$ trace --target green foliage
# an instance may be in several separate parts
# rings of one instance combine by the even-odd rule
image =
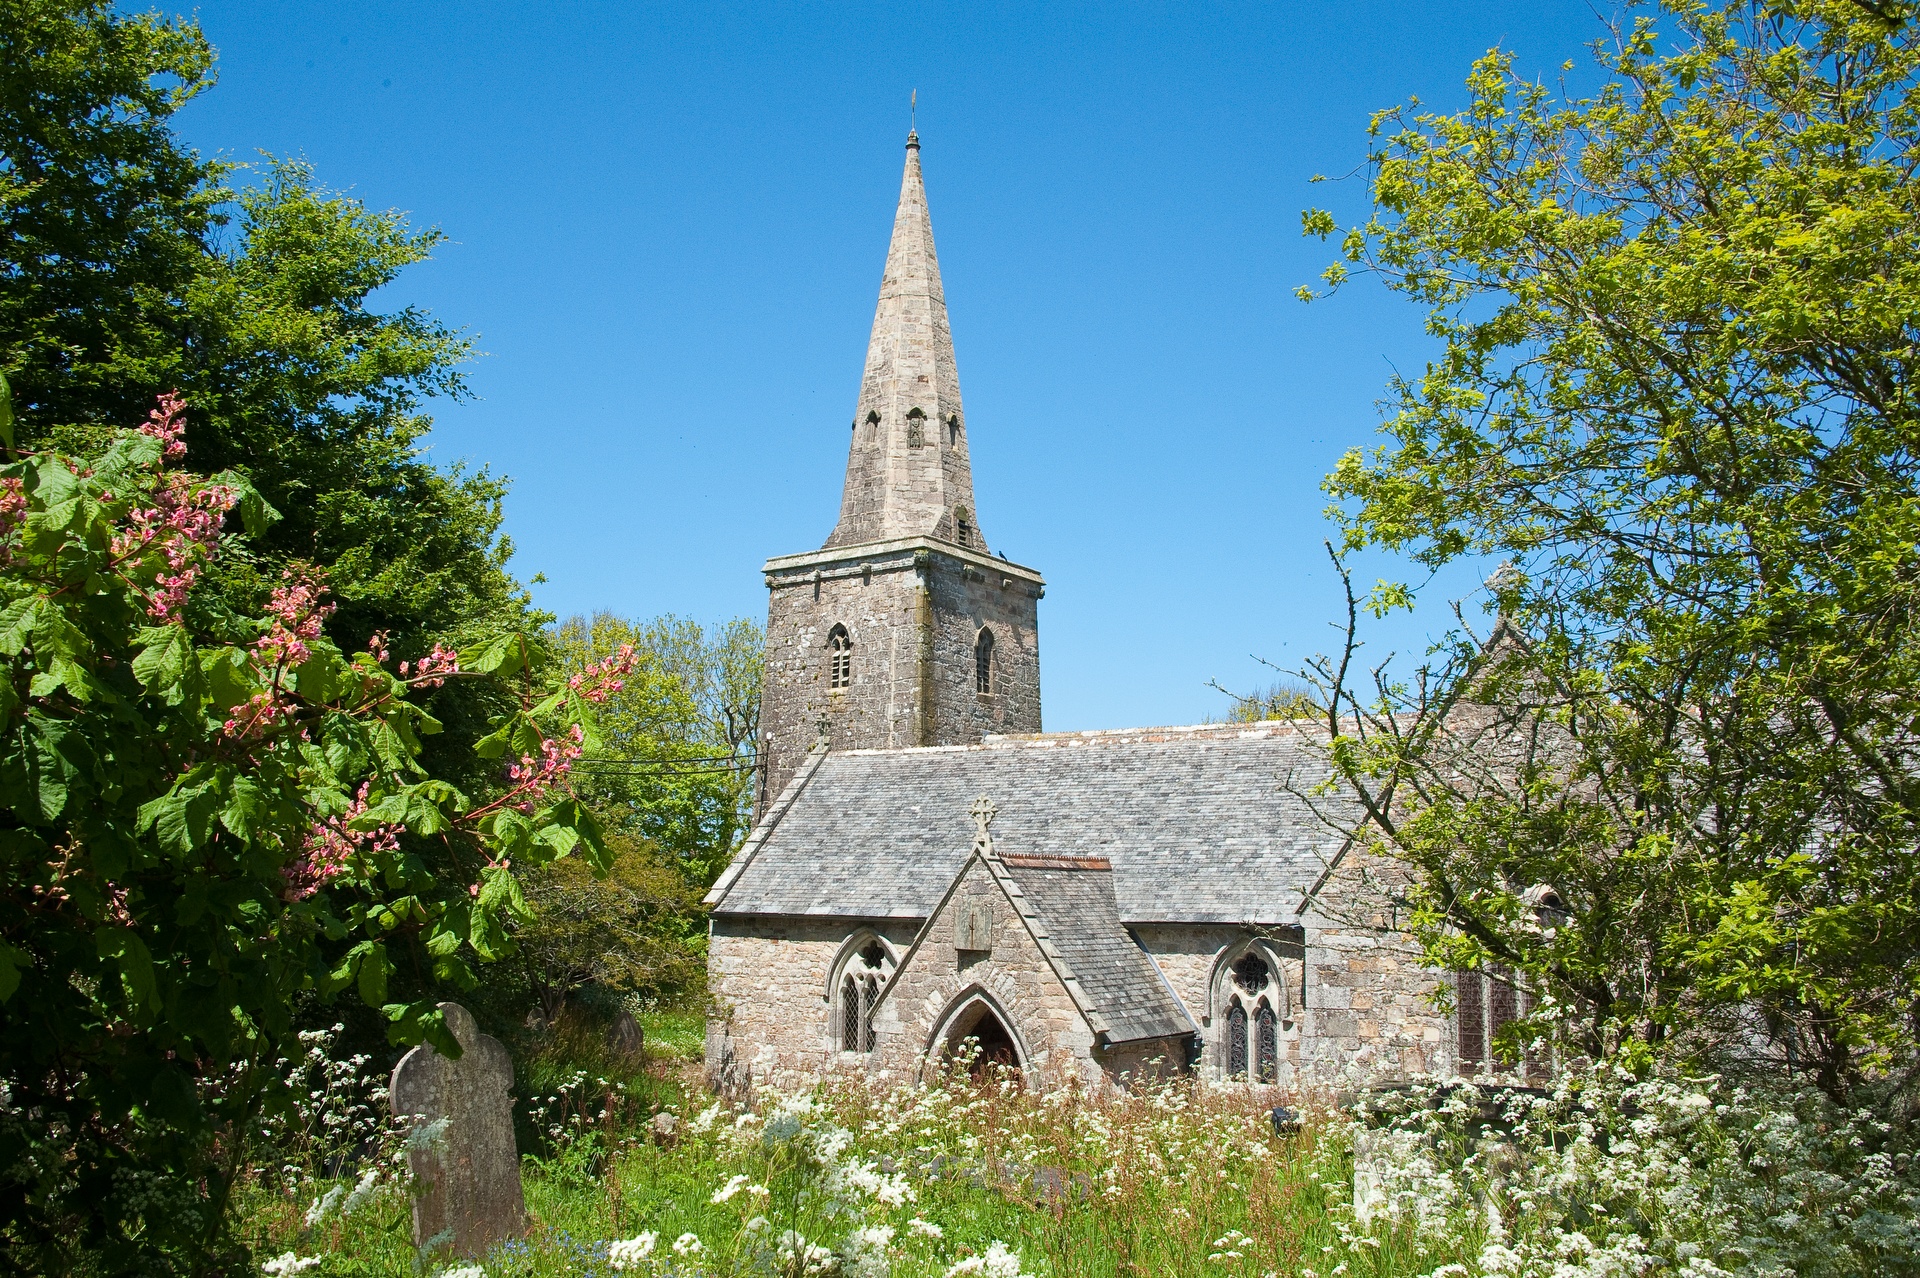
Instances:
[[[429,1039],[456,1052],[430,997],[392,998],[395,963],[409,953],[441,982],[470,986],[478,964],[509,952],[508,925],[528,912],[507,860],[534,866],[575,850],[604,866],[598,826],[564,781],[596,683],[570,688],[541,672],[542,649],[509,636],[471,655],[513,701],[493,735],[521,747],[522,761],[499,792],[476,800],[420,766],[421,742],[440,728],[415,695],[467,675],[445,649],[391,671],[381,648],[349,654],[321,634],[328,606],[312,582],[290,575],[261,612],[244,615],[191,591],[204,570],[240,549],[221,525],[232,510],[257,534],[277,513],[235,472],[203,480],[168,466],[184,449],[177,402],[166,401],[141,432],[122,432],[85,464],[45,451],[0,468],[0,847],[8,890],[0,898],[0,1240],[0,1264],[14,1272],[65,1273],[89,1257],[93,1272],[159,1272],[208,1264],[226,1248],[223,1206],[260,1106],[273,1102],[273,1060],[299,1054],[290,1013],[297,995],[356,997],[386,1017],[395,1044]]]
[[[1367,797],[1372,838],[1417,870],[1408,901],[1436,962],[1514,967],[1581,1021],[1583,1051],[1630,1038],[1732,1049],[1762,1034],[1775,1061],[1809,1069],[1831,1091],[1912,1059],[1920,1024],[1920,881],[1916,877],[1920,542],[1920,422],[1911,388],[1920,303],[1920,40],[1913,6],[1786,0],[1752,6],[1672,3],[1663,21],[1640,12],[1598,51],[1606,85],[1570,99],[1515,76],[1509,54],[1493,51],[1473,67],[1470,106],[1456,115],[1380,113],[1372,125],[1372,220],[1347,232],[1334,284],[1353,266],[1422,304],[1441,350],[1420,377],[1394,380],[1384,446],[1344,457],[1330,479],[1348,547],[1398,548],[1426,568],[1475,557],[1509,561],[1488,585],[1503,625],[1491,650],[1459,634],[1419,679],[1344,696],[1335,760]],[[1314,212],[1307,233],[1332,235],[1332,218]]]
[[[192,463],[203,472],[236,469],[284,516],[252,546],[252,557],[223,563],[219,585],[237,608],[256,607],[289,562],[324,566],[340,608],[330,627],[352,645],[381,630],[404,655],[427,651],[435,638],[469,638],[487,625],[520,623],[528,603],[503,567],[511,547],[498,535],[503,485],[487,473],[441,472],[421,457],[425,397],[465,393],[455,366],[470,353],[470,342],[413,307],[379,314],[367,303],[444,238],[319,187],[306,164],[267,158],[254,185],[236,191],[228,184],[240,166],[202,160],[170,133],[172,112],[213,83],[213,51],[193,21],[126,16],[95,0],[7,0],[0,4],[0,303],[0,365],[13,383],[20,442],[87,453],[163,393],[180,392],[196,419]],[[482,707],[448,717],[462,745],[461,721]]]
[[[513,964],[538,1002],[543,1019],[550,1025],[559,1021],[570,993],[588,984],[613,992],[673,1000],[700,983],[705,940],[696,894],[676,865],[667,863],[629,831],[616,829],[606,834],[607,868],[603,876],[574,857],[550,862],[523,870],[519,880],[532,917],[514,928],[516,954]]]
[[[560,626],[554,636],[558,658],[565,667],[580,672],[630,647],[635,655],[633,672],[597,713],[602,733],[583,766],[589,780],[582,787],[611,825],[623,826],[682,868],[690,884],[702,890],[712,883],[746,834],[757,795],[755,762],[764,642],[759,626],[740,618],[709,631],[690,620],[668,616],[637,624],[603,612],[589,621],[576,617]]]
[[[1231,723],[1254,723],[1273,720],[1295,720],[1316,718],[1322,713],[1312,688],[1296,679],[1282,679],[1246,695],[1228,693],[1234,701],[1226,720]]]

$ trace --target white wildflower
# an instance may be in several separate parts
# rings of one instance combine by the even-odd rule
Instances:
[[[709,1201],[714,1204],[720,1204],[728,1201],[748,1185],[751,1179],[748,1174],[736,1174],[722,1187],[714,1192]]]
[[[346,1194],[344,1187],[336,1185],[324,1195],[315,1199],[303,1218],[304,1227],[309,1230],[315,1228],[333,1209]]]
[[[638,1267],[652,1255],[658,1242],[658,1232],[646,1231],[630,1239],[613,1241],[608,1247],[608,1266],[617,1271]]]
[[[943,1230],[939,1225],[916,1216],[908,1224],[908,1231],[912,1234],[937,1240],[943,1236]]]
[[[1022,1270],[1018,1253],[1011,1250],[1002,1242],[995,1240],[990,1245],[986,1253],[961,1260],[948,1270],[945,1278],[963,1278],[967,1275],[977,1275],[981,1278],[1033,1278]]]
[[[291,1250],[262,1264],[262,1272],[270,1278],[290,1278],[320,1265],[321,1257],[299,1257]]]

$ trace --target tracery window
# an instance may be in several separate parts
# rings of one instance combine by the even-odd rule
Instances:
[[[873,1022],[875,1005],[892,966],[891,957],[877,940],[871,940],[847,959],[839,982],[835,1011],[838,1044],[841,1051],[865,1053],[872,1051],[874,1046]]]
[[[830,690],[837,691],[846,689],[851,683],[851,655],[852,647],[850,637],[844,626],[836,624],[829,633],[828,642],[829,659],[828,668]]]
[[[1500,967],[1488,972],[1457,970],[1455,974],[1456,989],[1457,1045],[1460,1073],[1468,1075],[1499,1068],[1502,1063],[1495,1057],[1494,1048],[1500,1030],[1532,1011],[1532,997],[1516,986],[1510,972]],[[1523,1063],[1531,1073],[1537,1063],[1529,1058]]]
[[[994,639],[991,630],[983,627],[977,638],[975,647],[977,692],[982,695],[990,695],[993,691],[993,665]]]
[[[909,410],[907,414],[907,446],[912,449],[917,449],[925,446],[925,414],[920,408],[916,407]]]
[[[1279,1030],[1283,1012],[1290,1012],[1291,1004],[1284,983],[1284,975],[1274,962],[1258,953],[1248,952],[1237,959],[1228,970],[1229,1003],[1225,1019],[1223,1050],[1226,1076],[1268,1085],[1279,1081]]]

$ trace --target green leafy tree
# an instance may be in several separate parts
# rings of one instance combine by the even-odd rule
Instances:
[[[1345,546],[1401,549],[1422,567],[1506,560],[1488,587],[1501,624],[1491,646],[1458,632],[1417,677],[1354,679],[1353,654],[1324,664],[1340,771],[1365,797],[1368,839],[1415,871],[1407,903],[1436,963],[1513,968],[1548,996],[1583,1051],[1669,1045],[1733,1058],[1753,1044],[1840,1095],[1868,1076],[1911,1067],[1920,1020],[1919,644],[1917,638],[1920,431],[1912,380],[1920,313],[1920,47],[1913,4],[1775,0],[1750,5],[1674,2],[1660,15],[1634,11],[1598,51],[1604,84],[1575,97],[1523,79],[1497,50],[1472,69],[1469,107],[1454,115],[1385,111],[1372,122],[1370,220],[1346,232],[1330,286],[1360,269],[1424,306],[1440,350],[1420,376],[1394,380],[1384,445],[1344,457],[1326,485],[1341,502]],[[1407,602],[1407,589],[1385,583],[1368,600],[1379,611]],[[1309,234],[1334,234],[1331,214],[1305,214]]]
[[[759,626],[740,618],[710,630],[690,620],[668,616],[637,624],[603,612],[590,620],[575,617],[557,628],[553,636],[559,662],[583,676],[618,653],[634,653],[633,673],[609,699],[598,717],[602,733],[584,764],[590,780],[585,790],[610,825],[625,828],[680,867],[690,883],[704,891],[725,865],[749,829],[757,796],[756,749],[764,640]]]
[[[559,1023],[571,993],[589,985],[616,993],[675,1000],[700,983],[704,943],[697,895],[680,869],[626,831],[616,829],[606,834],[607,866],[604,875],[577,857],[535,864],[520,875],[531,917],[512,928],[516,948],[513,963],[537,1003],[542,1018],[549,1026]]]
[[[320,187],[306,164],[267,158],[249,187],[231,186],[244,167],[199,158],[170,131],[172,113],[213,84],[213,52],[195,22],[124,13],[96,0],[0,0],[0,352],[14,390],[22,442],[85,452],[164,393],[178,391],[194,416],[193,464],[203,471],[237,470],[284,516],[252,545],[253,556],[221,565],[216,584],[240,607],[257,607],[290,562],[324,566],[338,608],[328,628],[355,646],[381,630],[399,653],[420,655],[435,642],[526,617],[526,597],[504,569],[511,547],[499,534],[502,484],[485,473],[442,472],[422,456],[426,399],[466,393],[457,369],[471,342],[414,307],[375,312],[368,299],[430,253],[444,236]],[[452,737],[464,747],[491,707],[446,706]]]
[[[324,635],[331,604],[314,578],[289,572],[257,613],[237,612],[199,585],[246,544],[227,526],[234,512],[256,536],[277,514],[237,472],[202,479],[177,468],[187,449],[181,403],[169,397],[139,432],[120,432],[85,462],[42,450],[0,467],[0,1108],[0,1270],[25,1274],[232,1272],[245,1265],[226,1237],[225,1200],[245,1162],[247,1132],[273,1094],[274,1060],[297,1053],[290,1010],[301,995],[328,1000],[349,991],[387,1018],[396,1044],[428,1039],[455,1053],[430,996],[393,1000],[388,989],[398,958],[411,951],[446,985],[472,985],[477,965],[509,950],[508,923],[529,917],[510,864],[531,867],[578,850],[604,870],[599,828],[568,782],[593,705],[625,671],[618,660],[584,681],[542,674],[542,646],[510,634],[457,656],[443,647],[396,663],[380,643],[350,654]],[[477,748],[508,765],[506,781],[474,798],[422,767],[422,741],[440,728],[420,701],[432,688],[457,680],[492,682],[506,707]]]

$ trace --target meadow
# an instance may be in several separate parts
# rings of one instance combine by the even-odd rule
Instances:
[[[1798,1276],[1920,1273],[1920,1192],[1905,1130],[1801,1092],[1772,1093],[1710,1077],[1571,1070],[1551,1091],[1437,1079],[1303,1097],[1192,1078],[1153,1083],[1122,1094],[1031,1090],[1009,1075],[973,1080],[957,1070],[922,1081],[839,1075],[802,1092],[761,1091],[750,1104],[718,1102],[701,1087],[697,1014],[649,1014],[644,1058],[618,1058],[586,1027],[564,1028],[518,1064],[529,1233],[471,1261],[413,1247],[402,1132],[383,1119],[378,1077],[353,1059],[333,1060],[327,1035],[312,1035],[301,1124],[273,1132],[236,1210],[262,1273],[450,1278],[613,1278],[614,1274],[878,1278],[1118,1278],[1125,1275],[1230,1275],[1254,1278],[1465,1278],[1475,1275],[1606,1278],[1645,1274]],[[1298,1123],[1274,1123],[1273,1105],[1294,1105]]]

